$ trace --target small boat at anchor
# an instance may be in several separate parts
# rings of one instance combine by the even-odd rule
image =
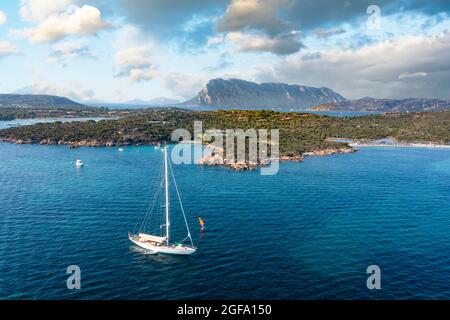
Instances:
[[[164,209],[164,224],[159,225],[160,233],[163,233],[158,235],[140,230],[136,234],[128,233],[129,240],[138,246],[153,253],[157,253],[177,255],[189,255],[197,251],[196,250],[190,232],[189,227],[176,183],[172,168],[168,160],[167,150],[167,146],[162,149],[164,156],[164,173],[163,180],[159,185],[164,188],[164,205],[162,206]],[[171,238],[171,218],[169,195],[169,169],[170,171],[184,220],[187,232],[186,236],[182,241],[174,243],[170,242]],[[155,207],[155,200],[149,211],[144,218],[140,228],[144,229],[146,227],[144,223],[149,221]],[[188,244],[184,243],[189,240]],[[160,189],[158,191],[162,194]],[[157,196],[153,198],[156,200]]]
[[[76,167],[80,167],[84,166],[84,163],[81,161],[83,160],[77,159],[75,162]]]

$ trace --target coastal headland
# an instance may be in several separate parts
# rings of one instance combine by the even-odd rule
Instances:
[[[160,108],[131,113],[119,119],[83,122],[51,123],[44,123],[0,130],[0,141],[21,144],[66,145],[70,147],[106,147],[136,145],[153,145],[172,142],[171,137],[174,130],[182,128],[192,132],[194,121],[201,121],[205,130],[210,129],[224,130],[232,128],[247,129],[279,129],[279,157],[281,161],[300,161],[309,156],[322,156],[339,153],[350,153],[355,151],[355,141],[368,143],[382,139],[391,138],[402,144],[448,145],[450,141],[450,112],[392,113],[356,117],[340,118],[304,113],[286,113],[264,110],[192,111],[174,108]],[[222,165],[238,170],[249,170],[265,164],[260,162],[230,163],[220,163],[212,157],[199,160],[202,165]],[[332,136],[350,140],[333,140]],[[211,141],[203,141],[206,145]]]

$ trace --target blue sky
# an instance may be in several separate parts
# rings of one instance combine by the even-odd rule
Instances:
[[[368,96],[383,98],[428,97],[450,99],[448,85],[450,78],[450,1],[394,0],[367,1],[279,0],[4,0],[0,2],[0,92],[44,93],[62,95],[81,101],[98,101],[121,102],[137,98],[147,100],[161,96],[187,99],[196,94],[210,78],[239,78],[259,82],[283,82],[314,86],[327,86],[349,98]]]

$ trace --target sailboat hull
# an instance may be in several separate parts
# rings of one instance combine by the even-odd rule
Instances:
[[[146,250],[148,250],[152,252],[153,253],[158,253],[176,255],[189,255],[195,252],[197,250],[196,249],[188,246],[180,245],[173,245],[169,246],[165,245],[156,245],[152,243],[139,241],[139,240],[132,236],[129,236],[130,241],[134,243],[136,245]]]

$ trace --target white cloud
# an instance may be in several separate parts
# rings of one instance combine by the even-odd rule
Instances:
[[[47,59],[47,62],[52,63],[62,63],[65,65],[70,62],[80,57],[91,58],[95,58],[84,40],[79,40],[77,41],[68,41],[54,45]]]
[[[2,11],[0,9],[0,25],[2,25],[6,23],[7,19],[6,14]]]
[[[141,33],[139,29],[132,25],[127,24],[118,29],[116,34],[116,38],[114,44],[115,48],[118,50],[127,48],[140,45],[144,42],[151,42],[147,39],[143,39],[143,35]]]
[[[331,49],[322,51],[315,59],[303,59],[308,52],[300,53],[287,57],[273,66],[262,66],[251,72],[257,81],[280,81],[315,86],[327,86],[349,98],[357,98],[365,96],[371,96],[379,98],[432,97],[446,99],[450,99],[450,94],[447,87],[450,80],[450,61],[447,56],[450,51],[450,33],[434,37],[416,36],[408,36],[364,46],[357,49]],[[415,73],[405,73],[405,70],[422,70]],[[413,77],[415,81],[401,81]]]
[[[291,1],[287,0],[233,0],[227,8],[225,15],[218,21],[218,25],[217,27],[219,31],[239,31],[247,28],[252,29],[265,30],[267,33],[272,34],[285,30],[285,23],[280,19],[278,14],[281,9],[286,9],[289,5]]]
[[[141,33],[139,29],[131,25],[125,25],[118,30],[114,45],[116,52],[114,58],[114,71],[116,77],[122,77],[132,83],[143,82],[151,80],[159,75],[154,58],[152,54],[152,50],[154,46],[152,40]]]
[[[95,95],[94,91],[86,88],[77,84],[71,83],[60,83],[56,84],[51,82],[45,81],[37,81],[32,84],[31,89],[32,93],[37,94],[44,94],[60,96],[66,97],[78,101],[85,101],[94,99]]]
[[[71,5],[72,1],[67,0],[59,0],[54,3],[50,1],[44,1],[39,5],[40,1],[27,1],[21,8],[21,15],[25,20],[37,23],[37,26],[20,30],[14,30],[13,34],[26,37],[33,43],[39,43],[50,42],[60,40],[68,36],[81,36],[94,35],[99,31],[108,28],[110,25],[102,19],[100,10],[95,7],[87,5],[80,7],[75,5]]]
[[[33,22],[40,22],[48,18],[50,15],[64,11],[70,6],[75,4],[75,0],[22,0],[21,5],[19,11],[20,15],[24,21]]]
[[[123,77],[127,78],[131,82],[138,82],[147,81],[152,79],[158,75],[155,65],[152,59],[150,51],[144,46],[136,46],[120,50],[117,52],[114,58],[116,72],[115,73],[117,77]]]
[[[182,99],[188,99],[194,97],[202,88],[208,81],[209,79],[207,76],[191,74],[186,74],[182,73],[172,72],[162,76],[164,84],[166,88],[173,92],[176,97]]]
[[[327,30],[323,29],[318,30],[316,33],[317,38],[321,39],[325,39],[330,37],[336,35],[342,34],[346,32],[346,30],[342,28],[337,28],[339,29],[331,29]]]
[[[0,41],[0,57],[4,57],[5,56],[19,54],[19,51],[16,46],[7,41]]]
[[[211,47],[217,46],[223,43],[224,42],[226,37],[223,35],[215,35],[215,36],[208,38],[207,45]]]
[[[280,12],[286,10],[292,5],[292,1],[288,0],[233,0],[229,5],[224,15],[218,21],[217,26],[217,30],[222,33],[229,32],[225,37],[225,39],[235,43],[237,47],[237,51],[268,52],[279,55],[288,55],[299,51],[303,46],[300,40],[300,33],[294,25],[281,19]],[[210,38],[209,45],[216,45],[221,43],[220,38]]]
[[[299,40],[300,35],[300,31],[292,31],[285,34],[279,34],[273,37],[268,36],[263,34],[259,35],[255,34],[249,34],[238,32],[231,32],[227,34],[226,39],[234,43],[237,51],[250,52],[271,52],[280,55],[285,55],[294,53],[300,50],[302,46]]]
[[[417,72],[413,73],[407,72],[403,72],[405,73],[401,73],[398,77],[399,80],[402,80],[414,78],[424,77],[428,76],[428,73],[426,72]]]

